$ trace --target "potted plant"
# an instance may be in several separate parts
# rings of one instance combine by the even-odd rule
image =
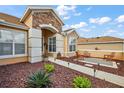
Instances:
[[[57,54],[57,59],[60,59],[61,57],[61,53],[59,51]]]
[[[95,50],[99,50],[97,46],[95,49]]]
[[[42,54],[43,61],[48,61],[48,56],[44,54],[43,56]]]

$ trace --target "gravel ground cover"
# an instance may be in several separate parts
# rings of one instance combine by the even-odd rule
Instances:
[[[95,78],[79,72],[73,70],[56,64],[49,62],[41,62],[32,64],[28,63],[20,63],[11,65],[1,66],[0,67],[0,87],[2,88],[6,87],[7,88],[22,88],[27,87],[27,78],[31,73],[36,72],[36,71],[44,68],[44,64],[48,63],[56,65],[55,66],[55,70],[52,74],[50,78],[52,81],[53,82],[51,86],[53,88],[71,88],[73,87],[72,82],[73,78],[77,76],[84,76],[90,79],[92,83],[92,87],[95,88],[120,88],[120,86],[110,83],[106,81]]]

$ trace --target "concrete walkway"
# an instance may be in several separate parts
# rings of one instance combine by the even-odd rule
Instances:
[[[54,58],[50,57],[49,56],[49,61],[50,61],[59,65],[61,65],[69,68],[75,70],[86,74],[94,77],[94,69],[87,67],[79,65],[73,63],[65,62],[67,61],[57,60],[59,59],[54,60]],[[100,79],[108,81],[108,82],[116,84],[121,86],[124,87],[124,77],[113,74],[106,72],[98,70],[96,70],[95,77]]]

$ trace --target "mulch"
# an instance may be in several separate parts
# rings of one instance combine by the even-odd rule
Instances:
[[[116,62],[121,64],[116,66],[118,66],[118,68],[114,68],[102,66],[97,66],[99,65],[91,64],[94,66],[89,68],[92,68],[103,71],[114,74],[121,76],[124,76],[124,62],[122,61],[117,61]],[[69,58],[65,57],[60,57],[62,58],[58,58],[64,61],[69,61],[67,62],[74,63],[80,65],[85,66],[85,64],[89,64],[91,63],[87,63],[73,60],[76,58],[74,57]]]
[[[56,64],[49,62],[40,62],[38,63],[33,63],[35,64],[27,63],[20,63],[11,65],[1,66],[0,67],[0,87],[3,88],[23,88],[27,87],[27,77],[31,75],[32,73],[37,71],[41,69],[43,69],[44,65],[44,64],[48,63],[56,65],[55,66],[55,70],[52,74],[50,78],[52,81],[53,82],[51,86],[53,88],[71,88],[73,87],[72,82],[74,77],[79,76],[84,76],[90,79],[92,83],[92,87],[95,88],[120,88],[120,86],[110,83],[106,81],[95,78],[79,72],[73,70]]]

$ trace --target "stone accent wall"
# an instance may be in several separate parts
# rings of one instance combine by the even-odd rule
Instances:
[[[38,25],[47,24],[52,24],[52,26],[53,26],[59,30],[60,32],[62,29],[61,23],[55,18],[55,16],[51,13],[53,12],[34,12],[33,15],[33,28],[36,28],[40,26]]]

